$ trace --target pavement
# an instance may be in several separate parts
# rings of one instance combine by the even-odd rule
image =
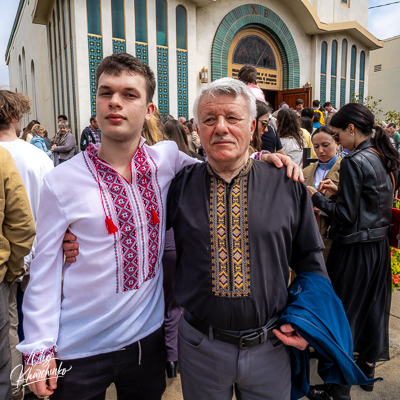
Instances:
[[[376,372],[376,377],[381,377],[385,380],[375,383],[374,392],[364,392],[361,388],[356,386],[352,388],[351,395],[352,400],[400,400],[400,307],[400,290],[393,292],[390,319],[390,355],[391,359],[389,361],[377,363]],[[167,379],[167,388],[161,400],[183,400],[181,389],[181,385],[180,376],[174,379]],[[316,360],[312,360],[311,365],[311,381],[314,385],[322,382],[317,373]],[[107,393],[106,400],[117,400],[115,387],[111,386]],[[308,400],[305,396],[302,400]]]

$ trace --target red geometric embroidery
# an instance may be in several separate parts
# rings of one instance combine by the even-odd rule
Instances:
[[[127,183],[123,183],[123,178],[109,165],[99,160],[97,156],[98,152],[96,148],[90,144],[86,151],[97,169],[99,178],[105,183],[111,196],[118,222],[121,238],[121,245],[123,265],[123,291],[135,290],[139,289],[139,281],[144,282],[155,277],[156,269],[156,265],[158,260],[159,222],[155,222],[152,214],[155,212],[157,217],[159,217],[159,210],[156,193],[153,187],[151,169],[150,165],[147,159],[146,154],[142,148],[138,148],[133,159],[133,166],[136,171],[136,184],[146,213],[148,240],[148,255],[147,260],[142,260],[142,265],[148,265],[148,271],[146,275],[146,268],[141,271],[142,276],[139,277],[139,258],[137,231],[135,226],[132,208],[126,190]]]
[[[149,266],[148,276],[144,278],[146,280],[154,278],[156,271],[156,266],[159,254],[158,253],[159,232],[160,226],[159,220],[160,218],[160,211],[158,205],[156,192],[154,189],[152,181],[152,171],[143,148],[138,148],[134,157],[134,164],[136,172],[136,184],[141,195],[142,200],[146,215],[148,230],[148,268]],[[152,217],[155,212],[156,218]]]
[[[32,365],[32,366],[37,364],[42,363],[55,357],[54,351],[52,347],[44,350],[40,352],[30,353],[32,354],[27,354],[23,353],[23,358],[25,365]]]

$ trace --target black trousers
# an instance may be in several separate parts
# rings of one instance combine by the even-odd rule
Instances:
[[[161,328],[137,342],[133,343],[117,351],[74,360],[57,360],[57,367],[62,362],[61,368],[70,369],[64,376],[58,378],[57,387],[50,400],[104,400],[107,388],[113,383],[116,387],[118,400],[160,400],[166,388],[165,375],[166,352],[164,335]]]

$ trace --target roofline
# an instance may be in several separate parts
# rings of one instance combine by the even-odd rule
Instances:
[[[294,12],[305,33],[309,35],[347,31],[350,35],[354,37],[369,49],[373,50],[381,48],[384,46],[384,41],[379,40],[365,28],[357,22],[353,21],[334,23],[329,23],[329,24],[321,22],[315,10],[309,0],[280,0],[284,3]]]
[[[24,5],[25,1],[26,0],[20,0],[16,15],[14,21],[13,25],[9,39],[8,44],[6,49],[5,58],[6,63],[7,63],[8,55],[11,45],[14,35],[16,28],[18,24],[22,9]]]

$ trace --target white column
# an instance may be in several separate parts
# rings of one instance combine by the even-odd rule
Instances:
[[[168,70],[169,100],[169,113],[177,119],[178,117],[178,106],[177,101],[178,101],[177,78],[177,65],[176,42],[176,9],[177,3],[172,0],[167,2],[167,16],[168,44]]]
[[[134,0],[125,0],[125,8],[124,12],[125,22],[125,32],[126,48],[126,52],[135,55],[135,17]]]
[[[111,4],[111,0],[101,0],[101,21],[102,29],[103,57],[109,56],[113,53],[112,38],[112,19]]]
[[[147,0],[147,24],[148,46],[148,64],[154,73],[157,81],[157,57],[156,26],[156,0]],[[154,94],[153,101],[156,106],[158,106],[158,85]]]

